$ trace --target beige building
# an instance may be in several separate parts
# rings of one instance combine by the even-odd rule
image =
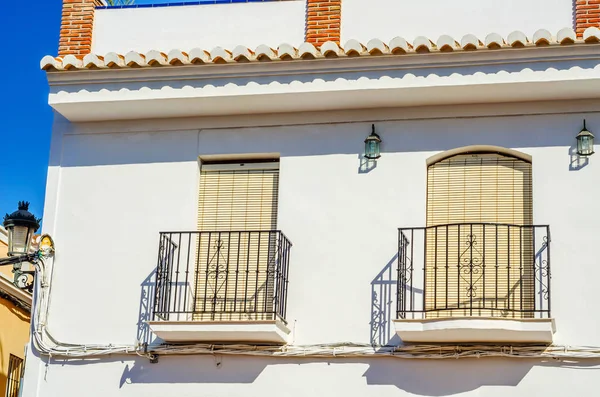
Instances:
[[[0,391],[7,397],[18,397],[24,365],[25,346],[29,338],[30,313],[32,300],[31,294],[14,286],[13,281],[12,266],[1,266],[0,271]],[[0,259],[7,256],[8,243],[6,230],[0,225]]]

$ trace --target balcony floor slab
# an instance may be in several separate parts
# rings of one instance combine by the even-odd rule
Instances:
[[[412,343],[503,343],[526,344],[552,344],[555,325],[554,319],[517,319],[478,317],[449,318],[394,320],[396,332],[403,342]]]
[[[150,328],[155,335],[167,342],[236,342],[280,344],[286,344],[290,331],[282,320],[274,320],[272,321],[148,321]]]

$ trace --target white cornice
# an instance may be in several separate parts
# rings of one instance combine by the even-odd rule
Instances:
[[[119,133],[131,133],[153,131],[182,131],[241,128],[255,127],[254,128],[285,126],[356,123],[368,123],[392,121],[403,121],[429,119],[445,119],[501,117],[519,117],[525,115],[535,116],[537,115],[578,114],[582,116],[600,113],[600,100],[590,100],[517,102],[493,104],[474,104],[458,107],[450,105],[394,108],[360,109],[328,111],[238,115],[234,117],[226,116],[214,116],[158,119],[152,118],[144,119],[109,121],[86,123],[76,123],[60,122],[60,127],[65,135]]]
[[[242,64],[64,72],[48,73],[51,84],[49,103],[56,110],[72,122],[80,122],[137,119],[327,111],[368,108],[435,106],[465,104],[590,99],[600,98],[600,44],[547,47],[529,47],[506,50],[364,57]]]

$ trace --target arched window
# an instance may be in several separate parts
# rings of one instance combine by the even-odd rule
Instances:
[[[533,240],[532,179],[531,158],[525,154],[503,148],[487,146],[474,146],[457,149],[434,156],[428,161],[427,184],[427,213],[425,283],[425,308],[428,318],[466,316],[479,316],[523,318],[533,317],[534,301]]]

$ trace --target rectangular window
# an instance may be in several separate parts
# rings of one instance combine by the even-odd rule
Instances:
[[[194,320],[272,320],[275,316],[274,298],[275,260],[277,253],[277,222],[279,162],[255,163],[203,164],[201,170],[199,189],[198,222],[199,238],[197,244],[197,267]]]
[[[279,172],[279,162],[266,163],[207,164],[202,166],[201,171],[199,192],[198,225],[200,231],[249,231],[272,230],[276,229],[277,219],[277,207]]]
[[[10,354],[8,372],[6,392],[6,397],[18,397],[22,378],[23,374],[23,359]]]

